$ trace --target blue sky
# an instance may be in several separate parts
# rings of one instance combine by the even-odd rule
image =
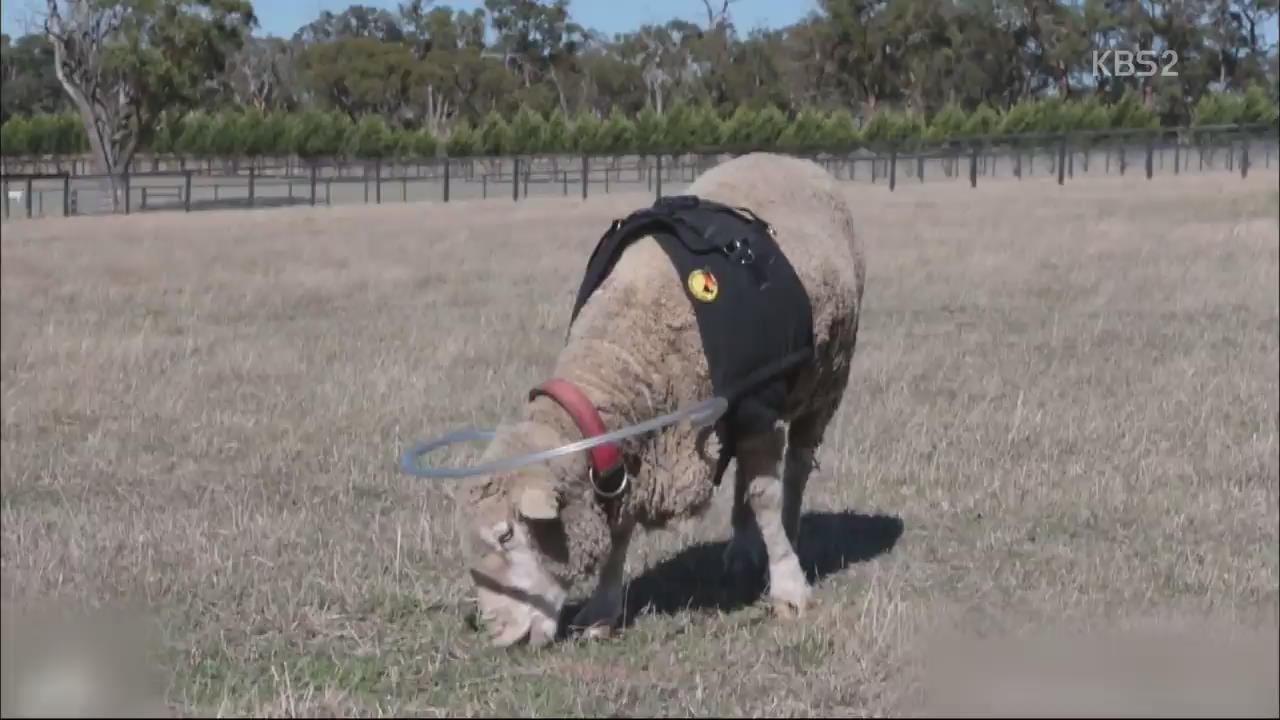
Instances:
[[[660,23],[676,17],[705,24],[706,13],[702,0],[570,0],[570,13],[576,21],[588,27],[608,33],[628,31],[648,22]],[[354,4],[352,0],[254,0],[253,4],[260,20],[259,34],[289,35],[325,10],[339,12]],[[739,0],[730,5],[730,13],[741,33],[756,27],[777,27],[793,23],[816,8],[815,0]],[[23,34],[25,22],[44,6],[44,0],[4,0],[2,8],[3,31],[12,35]],[[434,4],[469,10],[483,5],[483,0],[439,0]],[[397,0],[362,0],[362,4],[394,10],[398,4]],[[716,0],[712,3],[718,8],[720,2]]]

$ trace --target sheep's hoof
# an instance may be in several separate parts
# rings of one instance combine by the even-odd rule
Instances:
[[[788,620],[800,619],[804,617],[812,605],[812,601],[808,598],[796,599],[773,597],[771,600],[771,609],[774,616],[781,619]]]
[[[582,634],[582,638],[589,641],[597,641],[609,639],[613,633],[613,627],[610,625],[592,625],[584,630]]]
[[[594,599],[577,614],[571,624],[572,628],[581,630],[582,637],[589,640],[599,640],[611,637],[614,626],[621,615],[622,607],[621,598],[604,600]]]
[[[772,585],[770,589],[771,608],[776,617],[787,619],[796,619],[804,617],[813,604],[811,587],[801,578],[799,579],[786,579]]]

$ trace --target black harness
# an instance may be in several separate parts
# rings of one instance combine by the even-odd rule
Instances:
[[[785,399],[794,381],[793,369],[813,359],[813,320],[809,296],[791,264],[774,239],[772,227],[745,208],[734,208],[692,195],[659,198],[652,207],[636,211],[623,220],[615,220],[592,252],[571,316],[571,325],[584,303],[608,275],[627,246],[640,237],[653,235],[673,263],[695,312],[715,394],[728,402],[729,408],[716,425],[722,449],[713,480],[717,486],[734,454],[737,436],[771,430],[783,413]]]

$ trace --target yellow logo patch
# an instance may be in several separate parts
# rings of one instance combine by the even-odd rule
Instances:
[[[699,269],[691,272],[687,279],[687,286],[691,294],[697,299],[704,302],[710,302],[715,300],[718,294],[718,284],[715,278],[710,272]]]

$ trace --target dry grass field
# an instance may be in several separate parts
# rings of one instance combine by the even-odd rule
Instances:
[[[953,185],[850,186],[869,258],[868,302],[850,388],[809,487],[800,554],[815,578],[817,607],[803,622],[772,621],[758,599],[722,590],[719,551],[729,532],[726,485],[705,521],[639,539],[632,549],[626,627],[609,642],[568,641],[539,651],[494,652],[465,621],[470,609],[451,487],[400,474],[397,455],[409,445],[461,426],[491,427],[513,413],[556,356],[587,254],[611,219],[652,200],[645,193],[500,204],[493,201],[61,219],[8,224],[3,231],[3,464],[2,537],[6,715],[46,696],[74,708],[74,687],[39,690],[36,676],[95,650],[94,668],[126,701],[148,692],[156,712],[185,715],[687,715],[1122,714],[1269,715],[1280,713],[1277,679],[1280,301],[1276,176],[1222,174],[1173,177]],[[158,670],[145,691],[134,674],[146,657]],[[465,448],[439,461],[467,463],[480,448]],[[58,618],[63,611],[90,624],[93,634]],[[57,656],[59,636],[79,644]],[[125,620],[152,621],[147,636]]]

